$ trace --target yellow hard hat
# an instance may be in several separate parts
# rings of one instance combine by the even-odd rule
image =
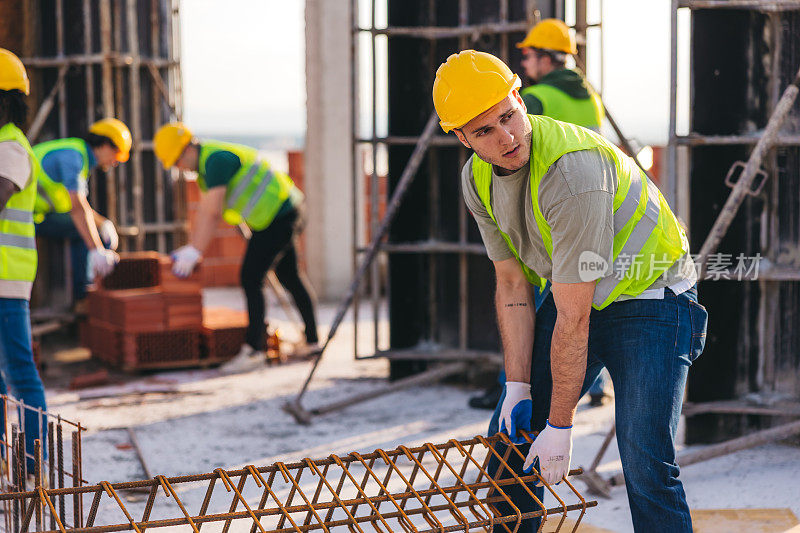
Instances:
[[[0,48],[0,90],[19,90],[28,96],[30,92],[30,85],[26,70],[22,62],[15,54],[4,48]]]
[[[562,52],[573,55],[577,53],[576,42],[575,38],[571,33],[567,25],[562,20],[551,18],[543,20],[534,26],[529,32],[523,41],[516,44],[517,48],[535,48]]]
[[[89,129],[89,132],[98,135],[108,137],[118,149],[117,157],[117,161],[122,162],[128,161],[132,144],[132,138],[131,133],[127,126],[121,121],[115,118],[104,118],[92,124]]]
[[[173,122],[163,126],[155,133],[153,141],[155,155],[162,163],[164,168],[168,169],[173,166],[193,137],[192,132],[182,122]]]
[[[440,118],[440,125],[445,132],[462,126],[477,116],[503,100],[513,90],[521,86],[520,80],[502,60],[490,54],[473,50],[465,50],[451,56],[438,68],[433,86],[433,100],[436,111]]]

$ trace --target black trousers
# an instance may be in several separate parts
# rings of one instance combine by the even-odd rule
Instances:
[[[265,346],[264,328],[266,308],[264,295],[262,291],[265,276],[269,270],[273,268],[280,283],[291,295],[304,321],[306,341],[310,343],[318,343],[315,314],[311,288],[304,276],[300,274],[298,268],[295,238],[302,230],[302,214],[296,209],[277,217],[265,230],[253,232],[248,244],[241,269],[241,285],[246,295],[249,319],[246,341],[255,350],[263,350]]]

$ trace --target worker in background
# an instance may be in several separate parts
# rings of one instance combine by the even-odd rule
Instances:
[[[0,373],[0,393],[9,393],[29,406],[46,410],[44,388],[33,358],[30,320],[29,299],[37,267],[37,257],[33,212],[36,195],[37,160],[27,139],[21,130],[26,121],[27,111],[25,96],[29,94],[29,81],[23,63],[10,51],[0,48]],[[40,438],[39,420],[28,412],[25,421],[26,452],[32,457],[34,453],[34,440]],[[0,412],[0,436],[5,436],[5,413]],[[28,471],[33,472],[33,461],[28,459]],[[40,428],[44,433],[47,426],[45,422]],[[46,442],[46,434],[42,434],[42,442]]]
[[[599,131],[605,113],[600,98],[588,85],[579,73],[566,67],[567,57],[577,53],[575,37],[564,22],[558,19],[545,19],[534,26],[522,42],[517,43],[517,47],[521,49],[523,56],[521,63],[526,75],[536,83],[521,90],[520,94],[526,106],[529,114],[542,115]]]
[[[105,118],[92,124],[85,138],[69,138],[52,140],[35,145],[33,149],[41,165],[36,203],[37,235],[50,238],[70,239],[73,283],[73,298],[76,303],[76,309],[80,309],[90,282],[89,275],[103,277],[112,272],[120,257],[115,253],[119,239],[113,223],[95,211],[88,202],[88,177],[96,167],[106,171],[128,160],[132,142],[131,133],[124,123],[114,118]]]
[[[603,105],[598,95],[593,92],[579,73],[566,67],[567,56],[577,54],[575,38],[566,24],[558,19],[545,19],[534,26],[517,46],[522,51],[523,57],[521,63],[526,75],[536,83],[519,91],[529,114],[542,115],[588,128],[598,132],[604,115]],[[495,413],[490,424],[490,434],[496,433],[499,416],[499,409],[505,376],[501,370],[498,381],[481,394],[469,399],[470,408],[494,409]],[[605,396],[606,372],[602,371],[589,391],[590,405],[595,406],[601,405]],[[550,286],[546,286],[541,295],[546,296]],[[537,292],[537,310],[541,298]]]
[[[266,274],[273,268],[279,281],[291,294],[304,322],[306,343],[297,354],[307,354],[316,350],[318,341],[312,292],[304,276],[299,273],[295,239],[302,230],[304,222],[303,195],[288,175],[272,169],[253,147],[196,138],[184,124],[176,122],[161,127],[154,136],[154,152],[167,170],[172,167],[197,173],[197,181],[202,194],[198,215],[191,230],[189,243],[172,252],[174,273],[179,277],[189,276],[207,248],[221,219],[232,225],[247,224],[251,232],[241,269],[241,284],[246,297],[249,320],[245,343],[237,355],[220,368],[225,373],[245,372],[262,367],[265,363],[265,301],[263,286]]]
[[[528,115],[518,90],[521,81],[498,57],[469,49],[451,56],[437,69],[432,98],[444,132],[454,131],[460,141],[475,152],[465,165],[461,175],[464,200],[476,220],[496,275],[496,308],[507,377],[499,428],[522,447],[524,461],[511,453],[509,466],[519,473],[538,466],[539,483],[558,484],[569,471],[572,451],[572,428],[577,402],[605,365],[615,385],[617,439],[635,531],[692,532],[691,517],[675,460],[675,440],[689,366],[704,349],[707,312],[697,301],[696,274],[685,233],[659,191],[630,158],[603,137],[587,129],[541,116]],[[523,514],[539,507],[524,490],[514,489],[511,498]],[[553,287],[537,313],[533,313],[532,288],[543,287],[549,279]],[[518,430],[539,432],[531,444],[527,444]],[[529,519],[520,531],[535,532],[539,520]],[[497,503],[501,514],[515,514],[508,504]],[[532,489],[541,501],[543,486]],[[503,457],[506,446],[498,442],[498,451]]]

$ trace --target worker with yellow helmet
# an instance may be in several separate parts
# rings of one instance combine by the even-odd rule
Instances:
[[[311,288],[298,269],[295,241],[304,224],[303,195],[288,175],[275,169],[253,148],[236,144],[195,138],[190,129],[180,122],[163,125],[154,136],[154,153],[166,169],[173,168],[197,173],[197,181],[202,194],[198,215],[191,229],[189,243],[173,252],[173,272],[180,277],[188,276],[200,260],[212,237],[220,219],[232,225],[247,224],[251,233],[241,269],[241,284],[246,296],[249,320],[245,343],[237,356],[222,367],[224,373],[243,372],[259,368],[265,364],[265,308],[263,282],[268,271],[274,268],[277,278],[292,296],[304,322],[306,343],[299,353],[309,353],[315,350],[318,341],[315,314]]]
[[[36,195],[37,160],[23,131],[28,108],[24,97],[29,94],[29,81],[25,68],[19,58],[8,50],[0,48],[0,387],[33,408],[46,409],[44,388],[35,364],[32,351],[29,300],[37,265],[33,212]],[[40,421],[34,416],[27,416],[24,422],[26,449],[29,458],[34,458],[34,441],[40,437]],[[0,420],[0,438],[4,438],[6,426],[5,420]],[[33,460],[28,458],[28,471],[33,472]],[[46,443],[46,423],[42,437]]]
[[[131,133],[123,122],[115,118],[104,118],[93,123],[84,138],[73,137],[42,142],[32,147],[41,165],[35,211],[37,222],[37,235],[55,239],[70,239],[73,285],[73,297],[78,306],[85,296],[90,275],[103,277],[112,272],[119,258],[115,251],[120,241],[114,224],[93,209],[88,200],[88,179],[93,170],[97,168],[107,171],[128,160],[132,143]]]
[[[688,368],[704,349],[707,313],[697,300],[696,273],[684,230],[657,188],[628,156],[600,135],[583,127],[528,113],[519,92],[520,80],[500,59],[483,52],[468,50],[450,56],[437,70],[432,97],[444,132],[454,131],[460,142],[475,152],[462,169],[462,196],[476,221],[496,274],[496,310],[501,334],[507,380],[499,409],[500,429],[524,450],[525,461],[508,454],[500,441],[497,450],[517,472],[529,471],[537,460],[540,479],[534,493],[543,500],[543,483],[558,484],[569,471],[572,446],[572,423],[578,401],[605,365],[614,381],[617,437],[635,531],[692,531],[691,518],[675,460],[675,441]],[[498,502],[502,515],[539,508],[525,490],[511,490],[511,498],[518,511]],[[551,292],[534,314],[533,289],[550,281]],[[519,531],[536,532],[539,519],[529,519]],[[540,432],[529,445],[518,430]],[[496,460],[489,468],[497,472]]]
[[[536,83],[520,90],[520,94],[529,114],[542,115],[579,125],[599,132],[604,112],[600,98],[587,84],[579,73],[566,67],[566,57],[577,53],[575,38],[565,23],[558,19],[545,19],[534,26],[522,41],[515,45],[522,50],[523,58],[521,63],[527,76]],[[492,384],[486,391],[469,399],[470,407],[484,409],[496,409],[503,390],[505,375],[501,372],[496,383]],[[601,405],[605,395],[604,391],[607,373],[603,371],[589,392],[592,406]],[[496,428],[498,421],[495,415],[490,424],[490,428]],[[537,304],[542,296],[537,292]],[[544,288],[543,294],[550,289]]]
[[[534,26],[522,41],[515,45],[522,50],[523,58],[521,63],[527,76],[536,83],[521,90],[520,94],[530,114],[543,115],[598,131],[604,116],[604,110],[600,98],[587,84],[579,73],[566,67],[567,56],[577,54],[575,37],[565,23],[558,19],[545,19]]]

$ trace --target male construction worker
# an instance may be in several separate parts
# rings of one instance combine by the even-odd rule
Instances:
[[[567,56],[577,54],[575,38],[565,23],[558,19],[545,19],[534,26],[523,40],[515,45],[522,50],[523,58],[521,63],[527,76],[536,83],[521,90],[520,94],[527,108],[529,114],[543,115],[598,131],[604,116],[604,111],[600,98],[587,84],[579,73],[566,67]]]
[[[128,160],[132,142],[131,133],[124,123],[114,118],[105,118],[92,124],[85,138],[69,138],[52,140],[35,145],[33,149],[41,164],[36,204],[37,234],[49,238],[65,238],[70,239],[73,283],[73,300],[80,303],[85,297],[87,287],[90,282],[87,261],[93,275],[103,277],[112,272],[119,258],[115,251],[118,244],[118,236],[113,223],[99,214],[91,207],[87,198],[89,174],[96,168],[107,170]]]
[[[29,302],[32,284],[36,274],[37,258],[33,212],[36,195],[37,160],[27,139],[21,130],[26,120],[27,110],[25,96],[29,94],[29,81],[23,63],[10,51],[0,48],[0,393],[9,393],[33,408],[46,409],[44,388],[34,362],[32,353]],[[34,452],[34,440],[39,438],[40,426],[37,417],[28,415],[25,419],[26,452],[32,457]],[[6,425],[3,419],[6,413],[0,412],[0,438],[4,435]],[[33,462],[29,459],[28,466],[32,473]],[[46,423],[41,429],[46,432]]]
[[[306,343],[298,352],[309,353],[315,349],[318,341],[314,306],[310,287],[298,268],[295,238],[301,231],[304,220],[303,195],[288,175],[273,169],[252,147],[196,138],[184,124],[175,122],[161,127],[154,137],[154,152],[166,169],[174,166],[181,170],[195,172],[202,195],[198,215],[191,229],[189,243],[173,252],[173,272],[181,278],[190,275],[210,242],[221,218],[231,225],[245,224],[252,230],[241,268],[241,284],[246,296],[249,320],[245,343],[237,355],[220,368],[225,373],[245,372],[262,367],[265,362],[265,305],[263,285],[267,272],[273,267],[279,281],[291,294],[304,322]]]
[[[445,132],[454,131],[461,142],[475,152],[462,170],[462,185],[465,202],[476,220],[496,274],[496,309],[503,345],[507,379],[499,426],[516,443],[526,442],[518,430],[539,432],[531,445],[521,445],[525,461],[511,454],[511,468],[527,472],[538,461],[539,483],[556,484],[569,472],[572,444],[571,430],[577,401],[595,379],[601,366],[607,367],[615,386],[617,437],[634,526],[639,532],[691,532],[691,520],[675,459],[675,439],[688,368],[704,347],[707,313],[697,301],[696,274],[684,232],[658,189],[641,173],[633,161],[603,137],[587,129],[543,116],[527,115],[517,76],[497,57],[470,49],[449,57],[437,71],[433,89],[434,104]],[[532,309],[532,287],[544,285],[548,279],[553,287],[536,315]],[[522,513],[539,508],[524,490],[512,490],[512,500]],[[539,522],[529,519],[522,531],[534,531]],[[503,514],[515,514],[508,506],[499,505]],[[534,488],[541,501],[544,488]]]
[[[565,23],[558,19],[545,19],[534,26],[522,41],[516,45],[523,53],[522,65],[527,76],[536,83],[521,90],[520,94],[529,114],[542,115],[599,131],[604,112],[599,96],[590,89],[578,72],[566,68],[566,57],[577,53],[575,38]],[[501,371],[498,382],[479,395],[470,398],[469,405],[475,408],[496,409],[490,425],[490,433],[496,433],[499,416],[499,409],[505,375]],[[601,372],[590,390],[591,406],[600,405],[604,396],[605,372]],[[549,292],[549,286],[542,293]]]

